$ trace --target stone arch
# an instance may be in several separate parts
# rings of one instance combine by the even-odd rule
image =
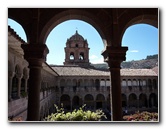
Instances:
[[[146,94],[142,93],[139,95],[139,106],[140,108],[145,107],[149,106],[148,105],[147,101],[147,97]]]
[[[149,96],[149,107],[158,107],[157,95],[155,93],[151,93]]]
[[[103,108],[105,100],[105,98],[103,94],[98,94],[96,97],[96,109]]]
[[[83,80],[81,79],[78,80],[78,85],[76,86],[80,87],[78,86],[83,86]]]
[[[133,89],[132,84],[132,83],[131,79],[128,79],[127,82],[128,89],[131,91]]]
[[[92,79],[90,79],[89,84],[92,88],[94,85],[94,80]]]
[[[80,106],[80,97],[78,96],[74,96],[72,100],[72,109],[78,109]]]
[[[148,85],[146,84],[146,80],[144,79],[143,79],[142,84],[144,86]]]
[[[133,86],[138,86],[137,81],[136,79],[133,79]]]
[[[75,79],[73,79],[73,86],[77,86],[77,80]]]
[[[136,94],[132,93],[129,95],[128,104],[129,102],[129,107],[137,107],[137,98]]]
[[[122,96],[122,107],[127,107],[127,96],[124,94],[120,95]]]
[[[86,96],[85,94],[84,100],[84,104],[86,104],[86,108],[90,109],[94,109],[94,98],[91,94],[87,94]]]
[[[25,34],[25,42],[29,40],[27,40],[28,38],[27,39],[28,36],[26,30],[26,28],[25,28],[23,23],[19,20],[13,17],[8,16],[10,17],[8,19],[12,20],[14,23],[15,25],[16,23],[18,27],[19,25],[19,31],[20,29],[21,33]],[[23,39],[22,40],[23,42]]]
[[[60,98],[60,104],[62,104],[65,110],[70,110],[71,108],[71,100],[69,95],[65,94],[63,94]]]
[[[69,10],[61,11],[61,13],[55,15],[46,23],[41,32],[41,34],[39,40],[41,43],[45,43],[46,39],[48,35],[54,27],[55,27],[59,24],[65,21],[73,19],[81,20],[86,22],[93,26],[97,31],[103,40],[106,39],[104,34],[103,31],[99,25],[101,24],[100,20],[94,15],[89,12],[88,12],[84,10],[72,9],[67,9]]]
[[[68,59],[73,60],[75,59],[75,55],[74,52],[70,52],[70,58]]]
[[[79,56],[79,60],[84,60],[85,59],[84,52],[80,52]]]
[[[65,87],[66,86],[66,82],[65,79],[61,79],[60,82],[60,87]]]
[[[110,79],[106,79],[106,86],[108,87],[112,86],[111,85]]]
[[[99,90],[100,86],[100,81],[101,80],[97,79],[96,78],[95,83],[96,90]]]
[[[126,79],[123,79],[122,82],[122,86],[127,86],[127,84]]]
[[[128,86],[132,86],[132,82],[131,79],[128,79],[127,84]]]
[[[101,79],[100,82],[100,86],[106,86],[106,82],[105,79]]]
[[[71,79],[67,79],[66,84],[68,86],[72,86],[72,80]]]
[[[125,20],[121,20],[119,21],[123,22],[124,25],[123,26],[121,29],[121,33],[120,36],[121,34],[121,39],[120,43],[122,43],[122,38],[124,34],[127,29],[128,28],[133,25],[141,23],[148,24],[153,26],[157,28],[158,28],[158,14],[156,14],[156,12],[158,13],[158,11],[154,12],[152,12],[152,14],[145,13],[147,12],[145,10],[144,14],[140,14],[140,11],[137,15],[133,16],[132,15],[129,19],[129,16],[126,12],[123,17],[125,17]]]
[[[84,79],[84,86],[87,86],[85,87],[89,86],[89,80],[88,79]]]

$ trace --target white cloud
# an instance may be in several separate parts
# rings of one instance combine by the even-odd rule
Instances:
[[[89,58],[93,60],[93,59],[97,59],[98,57],[95,55],[91,55]]]
[[[137,50],[132,50],[129,52],[140,52]]]
[[[91,63],[94,64],[104,63],[104,61],[103,57],[99,56],[99,57],[95,55],[91,55],[89,58]]]

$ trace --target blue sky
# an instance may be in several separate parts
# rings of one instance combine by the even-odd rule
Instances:
[[[47,38],[46,43],[49,49],[49,53],[47,56],[47,63],[50,64],[55,64],[62,65],[64,61],[65,57],[64,48],[65,47],[67,38],[70,38],[76,31],[77,30],[79,34],[83,36],[88,42],[90,50],[89,53],[89,58],[91,63],[103,63],[103,57],[101,56],[101,52],[104,48],[104,46],[101,38],[99,34],[94,27],[87,23],[83,21],[77,20],[68,20],[56,26],[50,33]],[[122,46],[128,46],[129,50],[127,51],[126,60],[129,61],[134,60],[145,59],[147,55],[159,54],[158,53],[159,48],[158,41],[158,29],[150,25],[144,24],[139,24],[131,26],[125,31],[122,41]],[[9,19],[8,20],[8,25],[10,25],[17,33],[23,40],[27,41],[26,38],[24,31],[21,26]]]

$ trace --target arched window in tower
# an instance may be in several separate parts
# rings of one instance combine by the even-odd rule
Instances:
[[[70,60],[74,60],[75,56],[74,58],[74,53],[72,51],[70,54]]]
[[[75,47],[78,48],[78,44],[76,44]]]
[[[79,56],[79,60],[84,60],[84,53],[82,51]]]

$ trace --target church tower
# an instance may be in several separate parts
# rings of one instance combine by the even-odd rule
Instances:
[[[68,39],[67,40],[65,50],[65,60],[64,65],[78,65],[84,67],[88,67],[90,65],[89,60],[89,50],[87,40],[86,40],[80,35],[79,35],[77,30],[76,29],[76,33]]]

